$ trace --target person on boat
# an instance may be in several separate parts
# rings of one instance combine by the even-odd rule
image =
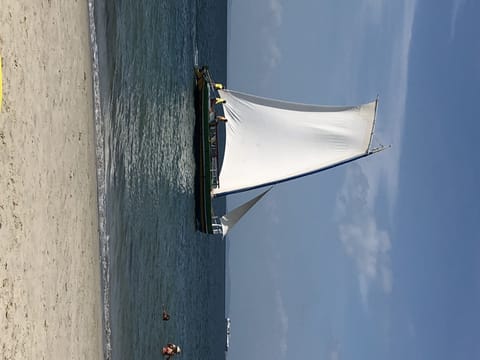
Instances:
[[[162,348],[162,355],[166,356],[166,358],[167,360],[174,356],[175,355],[181,353],[181,347],[172,343],[168,343],[167,345]]]
[[[216,90],[220,90],[224,89],[223,84],[219,83],[216,83],[215,82],[214,87]]]
[[[218,125],[219,122],[223,122],[225,123],[229,121],[223,116],[217,115],[209,121],[210,125],[214,125],[214,126]]]
[[[225,99],[216,97],[217,98],[212,98],[211,101],[211,106],[213,107],[215,105],[222,104],[226,103],[226,100]]]
[[[170,316],[165,307],[165,305],[161,305],[163,306],[162,316],[162,320],[164,321],[168,321],[170,318]]]

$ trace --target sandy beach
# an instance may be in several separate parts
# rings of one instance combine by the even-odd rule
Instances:
[[[103,358],[102,343],[102,323],[94,136],[93,106],[88,24],[88,7],[86,1],[37,0],[3,0],[0,15],[0,55],[3,60],[3,101],[0,119],[0,359],[99,359]]]

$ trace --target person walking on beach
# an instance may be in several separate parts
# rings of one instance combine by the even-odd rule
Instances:
[[[162,348],[162,355],[167,357],[166,358],[167,360],[174,356],[175,355],[181,353],[181,347],[172,343],[168,343],[167,345]]]

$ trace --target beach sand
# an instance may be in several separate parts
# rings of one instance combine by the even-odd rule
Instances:
[[[94,138],[93,106],[88,24],[88,7],[86,1],[40,0],[3,0],[0,15],[0,55],[3,59],[3,104],[0,114],[0,359],[99,359],[103,358],[102,341],[102,317]]]

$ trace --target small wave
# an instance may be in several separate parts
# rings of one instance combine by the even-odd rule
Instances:
[[[195,43],[194,52],[194,66],[197,67],[198,67],[198,48],[196,44]]]
[[[92,60],[92,72],[93,90],[94,110],[96,154],[97,190],[99,234],[102,282],[103,319],[104,360],[110,360],[112,351],[111,340],[110,294],[109,257],[109,238],[106,231],[106,188],[105,165],[105,155],[104,146],[105,132],[101,109],[99,68],[98,47],[96,33],[94,0],[88,0],[90,41]]]

